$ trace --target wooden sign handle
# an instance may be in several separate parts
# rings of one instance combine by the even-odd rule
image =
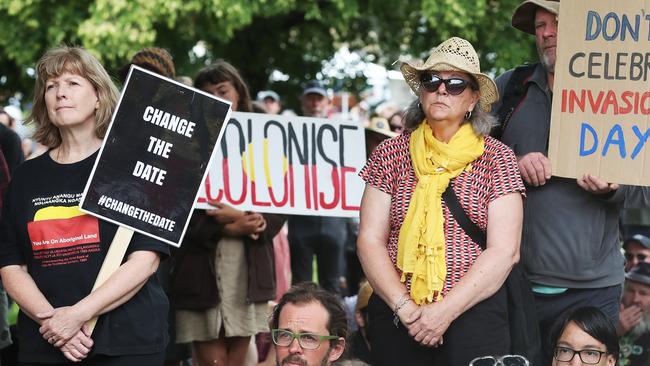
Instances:
[[[123,226],[119,226],[113,239],[103,263],[101,267],[93,287],[92,291],[94,291],[98,288],[118,269],[121,264],[129,244],[134,233],[134,231]],[[91,335],[97,322],[97,317],[94,317],[86,323],[88,329]]]

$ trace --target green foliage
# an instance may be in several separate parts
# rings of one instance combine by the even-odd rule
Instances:
[[[304,80],[319,77],[324,61],[330,58],[342,45],[358,52],[364,60],[380,63],[389,67],[402,54],[425,57],[431,48],[450,36],[460,36],[469,39],[480,54],[483,69],[497,74],[522,62],[535,60],[533,38],[510,27],[510,17],[519,0],[282,0],[70,0],[0,0],[0,103],[17,92],[25,95],[23,102],[28,102],[33,82],[27,72],[48,48],[61,44],[83,45],[99,58],[114,75],[138,49],[150,46],[166,47],[174,56],[178,74],[192,76],[202,67],[216,58],[225,58],[238,67],[254,91],[270,86],[269,76],[275,69],[290,77],[287,81],[274,83],[272,87],[285,95],[285,100],[295,101]],[[359,93],[365,86],[364,76],[359,72],[342,80],[327,80],[331,86]],[[191,51],[200,40],[206,45],[207,53],[200,57]]]

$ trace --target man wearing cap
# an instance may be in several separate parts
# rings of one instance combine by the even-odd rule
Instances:
[[[638,314],[634,322],[626,323],[621,322],[617,328],[620,339],[621,351],[619,363],[622,366],[645,366],[650,365],[650,263],[641,263],[626,274],[626,278],[622,301],[621,308],[634,310]]]
[[[266,113],[271,114],[280,114],[281,110],[281,104],[279,95],[275,91],[271,90],[265,90],[258,92],[256,99],[259,102],[263,104],[266,110]]]
[[[624,254],[626,260],[625,271],[627,272],[640,263],[644,262],[646,263],[650,263],[650,238],[644,235],[637,234],[625,240],[623,244]]]
[[[625,240],[623,244],[624,254],[626,260],[625,267],[625,271],[628,272],[642,263],[650,263],[650,238],[640,234],[636,234]],[[635,306],[627,306],[623,303],[621,306],[619,316],[619,323],[617,329],[619,335],[622,335],[637,324],[642,317],[642,313],[639,307]]]
[[[322,83],[318,81],[310,81],[306,86],[302,94],[300,99],[303,116],[309,117],[326,118],[329,116],[331,106],[331,102],[328,94]]]
[[[289,217],[288,221],[292,276],[292,282],[297,283],[312,280],[313,264],[313,256],[316,256],[318,268],[318,279],[320,284],[324,289],[336,293],[341,293],[340,281],[344,267],[344,249],[348,231],[348,219],[336,217],[306,216],[295,215]],[[331,104],[327,91],[319,81],[311,81],[306,86],[300,98],[303,116],[321,118],[328,118]]]
[[[501,122],[501,140],[515,152],[523,179],[527,186],[527,197],[524,209],[524,222],[521,247],[521,260],[535,291],[536,308],[543,340],[547,339],[548,331],[554,320],[567,310],[581,306],[595,306],[604,312],[615,325],[618,321],[621,286],[624,279],[623,260],[619,249],[618,234],[618,214],[621,207],[644,207],[650,204],[650,189],[606,183],[593,175],[586,174],[578,180],[552,176],[552,167],[547,157],[557,40],[559,1],[541,0],[526,0],[514,11],[511,24],[517,29],[535,36],[539,63],[530,67],[529,72],[518,85],[511,85],[510,80],[517,80],[516,71],[510,70],[496,80],[502,100],[492,109],[501,112],[501,107],[517,87],[524,91],[508,114],[510,118]],[[550,361],[551,346],[545,343],[544,349]]]

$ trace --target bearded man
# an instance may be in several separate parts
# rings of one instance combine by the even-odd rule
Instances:
[[[620,353],[619,366],[645,366],[650,365],[650,263],[640,263],[626,274],[626,280],[622,300],[621,311],[628,311],[635,315],[629,317],[621,318],[617,330],[620,337]]]

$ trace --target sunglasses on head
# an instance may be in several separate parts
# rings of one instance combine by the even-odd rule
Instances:
[[[448,79],[444,79],[435,74],[429,73],[423,73],[420,77],[420,81],[422,88],[428,92],[437,92],[441,84],[445,83],[445,88],[447,92],[451,95],[458,95],[462,93],[471,83],[470,81],[457,77],[453,77]]]
[[[529,361],[524,357],[520,355],[505,355],[501,356],[488,356],[480,357],[476,358],[470,362],[469,366],[529,366]]]

